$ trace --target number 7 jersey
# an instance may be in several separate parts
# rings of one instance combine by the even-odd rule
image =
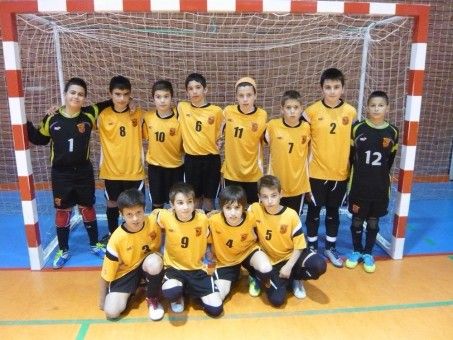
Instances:
[[[309,167],[309,174],[311,178],[327,180],[340,181],[346,180],[349,175],[349,160],[351,127],[357,116],[355,108],[342,100],[336,107],[330,108],[320,100],[306,108],[303,114],[304,118],[309,122],[311,133],[311,156]]]

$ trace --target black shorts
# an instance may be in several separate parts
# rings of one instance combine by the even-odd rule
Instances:
[[[289,207],[293,209],[300,215],[301,213],[301,209],[304,198],[305,195],[303,194],[300,195],[287,197],[282,197],[280,201],[280,203],[281,205]]]
[[[205,271],[201,270],[179,270],[172,267],[169,267],[165,269],[164,282],[170,279],[174,279],[182,283],[185,291],[189,294],[188,295],[194,298],[200,298],[211,294],[219,291],[217,287],[214,282],[214,278],[208,275]]]
[[[320,179],[310,178],[311,192],[311,203],[319,207],[325,206],[332,207],[340,207],[345,198],[346,191],[348,180],[340,181],[326,180]]]
[[[106,199],[112,201],[117,201],[118,197],[123,191],[131,188],[135,188],[145,194],[145,186],[143,180],[134,181],[120,180],[105,180],[105,190],[104,194]]]
[[[250,205],[255,202],[258,202],[258,197],[257,182],[243,182],[235,181],[227,179],[224,179],[224,187],[234,185],[242,187],[246,193],[247,201],[248,204]]]
[[[208,154],[210,155],[192,155],[186,154],[184,162],[185,182],[190,184],[193,186],[196,198],[202,197],[212,199],[216,198],[219,187],[221,162],[220,155]]]
[[[95,201],[95,185],[93,168],[91,162],[74,167],[60,167],[56,168],[52,167],[51,171],[52,187],[54,203],[54,207],[58,209],[66,209],[78,205],[89,207],[94,205]]]
[[[241,269],[241,265],[254,275],[255,271],[251,265],[250,261],[252,257],[258,249],[256,249],[250,254],[239,264],[225,267],[217,268],[213,274],[216,280],[218,279],[227,280],[233,282],[239,280]]]
[[[348,208],[349,212],[362,218],[374,217],[378,218],[387,215],[388,211],[388,206],[389,202],[387,198],[387,200],[372,201],[360,200],[349,197],[349,204]]]
[[[182,182],[184,178],[184,165],[176,168],[169,168],[148,164],[148,176],[150,196],[153,205],[163,205],[169,201],[169,190],[175,183]]]
[[[108,293],[116,292],[133,294],[136,291],[141,279],[145,277],[145,273],[142,268],[142,263],[138,267],[121,277],[109,283],[108,289]]]

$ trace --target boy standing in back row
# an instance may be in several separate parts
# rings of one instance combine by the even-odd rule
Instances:
[[[221,134],[220,130],[222,121],[222,111],[220,107],[208,103],[206,99],[207,89],[207,83],[205,77],[197,73],[192,73],[186,78],[185,87],[190,101],[182,101],[178,103],[177,108],[181,130],[185,155],[184,163],[185,181],[193,186],[196,200],[195,204],[195,208],[204,208],[206,212],[213,210],[215,197],[219,188],[220,178],[220,167],[221,163],[218,145],[217,144]]]
[[[128,78],[121,76],[115,76],[110,80],[109,90],[113,104],[100,112],[97,122],[99,130],[101,146],[100,175],[98,177],[105,180],[105,196],[107,200],[107,208],[106,213],[110,235],[117,228],[118,224],[119,212],[117,203],[117,199],[120,193],[129,188],[135,188],[144,193],[144,176],[142,138],[142,111],[138,108],[132,112],[129,107],[129,103],[131,99],[131,84]]]
[[[379,227],[379,218],[386,215],[389,201],[390,172],[398,147],[398,129],[384,120],[389,111],[389,99],[386,93],[381,91],[375,91],[369,96],[367,104],[367,118],[353,125],[351,136],[351,162],[352,166],[351,185],[349,197],[349,211],[352,215],[351,233],[354,251],[348,257],[345,264],[347,268],[355,268],[359,262],[363,261],[364,270],[369,273],[374,272],[376,267],[372,253]],[[367,221],[365,246],[362,245],[363,221]]]
[[[339,226],[339,208],[344,200],[349,174],[350,134],[352,124],[356,119],[356,109],[341,99],[344,91],[344,74],[336,68],[329,68],[322,72],[320,82],[323,98],[306,108],[303,115],[310,125],[311,135],[311,160],[309,166],[309,171],[311,191],[311,200],[309,201],[306,221],[308,246],[317,252],[318,247],[318,232],[320,221],[320,210],[324,205],[326,209],[325,223],[326,227],[326,237],[324,254],[335,267],[343,267],[343,261],[335,247]]]
[[[251,204],[258,201],[257,188],[257,182],[263,174],[262,166],[263,154],[263,135],[266,127],[267,113],[264,109],[255,106],[255,102],[257,97],[257,88],[255,80],[249,77],[243,77],[236,82],[235,89],[237,104],[226,106],[224,110],[224,125],[223,129],[225,142],[225,158],[222,168],[222,172],[225,182],[225,186],[236,185],[240,186],[245,190],[247,197],[247,203]]]

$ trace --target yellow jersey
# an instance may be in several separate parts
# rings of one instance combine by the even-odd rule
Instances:
[[[257,237],[254,230],[255,226],[255,219],[251,213],[244,213],[244,219],[240,225],[236,226],[230,226],[226,221],[222,213],[218,213],[209,217],[210,238],[217,261],[216,266],[221,267],[231,266],[239,264],[243,261],[254,251],[259,248],[257,241]]]
[[[309,173],[310,177],[318,179],[338,181],[342,181],[347,179],[349,175],[349,164],[350,142],[351,128],[352,124],[356,119],[357,114],[355,108],[342,100],[340,104],[333,108],[326,106],[322,100],[320,100],[306,108],[303,114],[304,118],[309,122],[311,130],[311,151],[309,167]]]
[[[256,108],[253,112],[246,114],[241,112],[238,105],[229,105],[224,110],[224,149],[225,153],[224,160],[221,171],[224,178],[234,181],[245,182],[256,182],[263,174],[263,134],[265,130],[267,118],[267,112],[260,108]]]
[[[279,178],[282,188],[282,193],[283,197],[297,196],[310,191],[310,187],[308,171],[308,149],[310,138],[310,126],[306,121],[301,121],[298,126],[293,127],[286,125],[282,117],[268,121],[265,138],[269,146],[270,152],[268,173]]]
[[[263,206],[259,203],[253,203],[248,209],[254,214],[256,222],[259,244],[263,250],[268,256],[273,265],[289,259],[296,248],[301,250],[306,248],[306,243],[302,228],[301,222],[297,212],[290,208],[283,206],[281,211],[274,215],[268,214]]]
[[[110,282],[122,277],[138,267],[142,263],[146,256],[159,251],[161,242],[161,232],[160,228],[157,224],[155,215],[150,215],[145,217],[144,226],[140,231],[134,232],[129,232],[123,224],[113,232],[108,242],[101,273],[102,278],[106,281]]]
[[[220,107],[210,104],[200,107],[195,107],[190,102],[182,101],[177,104],[178,117],[181,127],[184,151],[188,154],[193,155],[200,155],[219,154],[216,142],[221,137],[222,111]]]

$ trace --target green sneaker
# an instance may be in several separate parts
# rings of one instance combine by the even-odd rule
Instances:
[[[261,289],[258,281],[254,278],[250,276],[249,277],[249,295],[253,297],[257,297],[260,295],[261,291]]]
[[[95,244],[97,245],[91,246],[91,252],[96,256],[102,259],[104,258],[106,252],[106,248],[104,244],[100,242],[99,242]]]
[[[55,255],[53,263],[53,269],[58,269],[62,268],[69,259],[70,257],[70,255],[69,251],[58,250],[56,254]]]
[[[354,251],[348,256],[346,262],[345,260],[345,265],[346,267],[351,269],[355,268],[362,259],[362,254],[359,252]]]
[[[375,271],[376,267],[375,263],[374,258],[372,255],[368,254],[364,254],[363,257],[363,264],[364,270],[368,273],[372,273]]]

